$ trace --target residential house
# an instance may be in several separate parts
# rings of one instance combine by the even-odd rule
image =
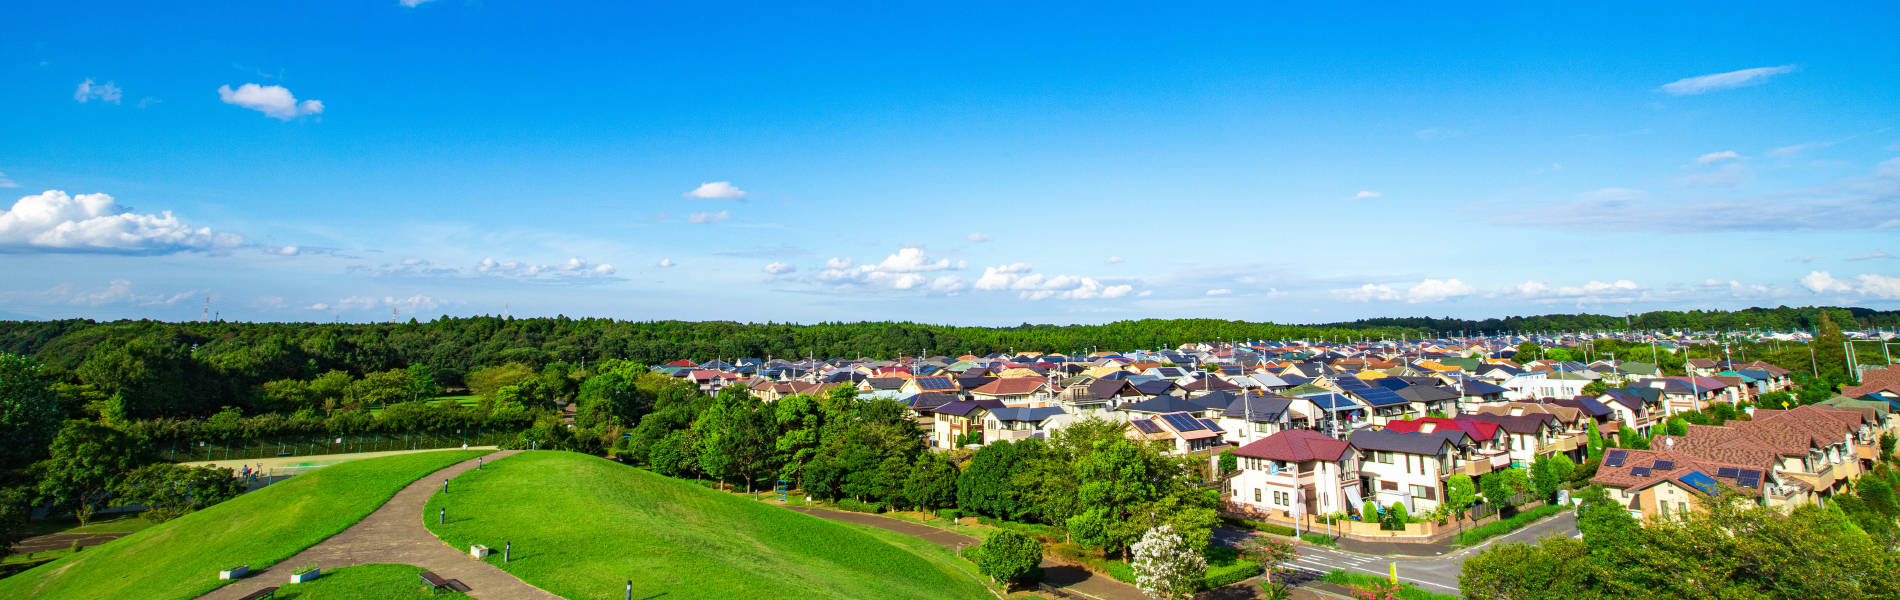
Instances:
[[[1455,472],[1454,460],[1460,453],[1456,440],[1467,438],[1463,430],[1438,430],[1431,433],[1362,429],[1352,433],[1347,440],[1364,455],[1360,471],[1362,497],[1385,507],[1397,501],[1406,505],[1408,513],[1430,512],[1444,496],[1444,481]]]
[[[1274,394],[1248,393],[1239,397],[1222,412],[1217,422],[1230,433],[1229,442],[1244,445],[1260,440],[1289,428],[1291,407],[1295,399]]]
[[[1277,512],[1281,516],[1297,519],[1304,515],[1323,515],[1343,512],[1346,506],[1357,506],[1360,497],[1360,455],[1351,443],[1308,430],[1285,430],[1250,442],[1230,452],[1236,457],[1237,474],[1226,481],[1229,506],[1247,512]]]
[[[932,419],[932,428],[929,433],[930,447],[948,449],[960,447],[958,441],[970,433],[984,431],[984,420],[990,410],[1008,408],[1001,401],[984,399],[968,401],[961,400],[947,403],[929,409]],[[991,440],[986,438],[975,442],[981,444]]]
[[[1193,412],[1176,412],[1155,415],[1143,418],[1135,418],[1131,415],[1126,435],[1130,438],[1158,443],[1169,454],[1210,453],[1226,446],[1224,436],[1227,432],[1212,419],[1204,418]]]
[[[1035,407],[1046,406],[1053,395],[1046,379],[1041,377],[1009,377],[997,379],[970,391],[972,398],[980,400],[996,400],[1011,405],[1019,405]]]

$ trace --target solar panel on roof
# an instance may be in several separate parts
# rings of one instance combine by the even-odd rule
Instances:
[[[1699,471],[1693,471],[1681,477],[1681,481],[1688,484],[1705,493],[1714,494],[1717,483],[1714,479]]]
[[[1381,406],[1408,402],[1406,399],[1391,391],[1383,388],[1367,388],[1369,389],[1357,390],[1354,392],[1373,406]]]
[[[1631,469],[1631,475],[1642,477],[1647,477],[1651,475],[1652,469],[1649,467],[1635,467]]]
[[[1603,464],[1610,467],[1622,467],[1628,456],[1626,451],[1622,450],[1611,450],[1606,455]]]
[[[1357,377],[1350,376],[1348,377],[1342,377],[1335,383],[1342,389],[1365,389],[1373,387]]]
[[[1207,419],[1198,419],[1207,429],[1217,433],[1225,433],[1225,430],[1218,426],[1213,420]]]
[[[1738,477],[1739,469],[1734,467],[1722,467],[1718,469],[1716,476],[1723,478],[1734,478]]]
[[[1762,472],[1758,470],[1740,470],[1738,473],[1738,484],[1745,487],[1758,487],[1761,482]]]
[[[1180,413],[1161,414],[1160,417],[1164,420],[1177,431],[1181,432],[1205,429],[1198,419],[1186,414]]]
[[[1163,432],[1161,428],[1150,420],[1137,420],[1132,422],[1141,432],[1148,434],[1155,434]]]
[[[1653,463],[1654,469],[1660,471],[1669,471],[1674,469],[1674,462],[1671,460],[1658,460]]]

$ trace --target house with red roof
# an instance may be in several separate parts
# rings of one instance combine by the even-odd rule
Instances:
[[[1237,473],[1226,480],[1229,510],[1246,513],[1267,513],[1280,517],[1298,519],[1306,515],[1321,515],[1343,512],[1346,506],[1355,504],[1360,495],[1360,454],[1351,443],[1309,430],[1283,430],[1230,451],[1236,458]]]

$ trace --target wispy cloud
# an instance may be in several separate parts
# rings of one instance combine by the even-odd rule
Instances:
[[[1900,226],[1895,210],[1900,208],[1900,158],[1882,162],[1871,176],[1843,178],[1825,185],[1721,198],[1682,195],[1657,198],[1641,190],[1610,188],[1579,194],[1575,201],[1550,203],[1522,202],[1523,208],[1492,203],[1468,205],[1467,210],[1488,210],[1492,224],[1539,228],[1591,228],[1603,231],[1647,231],[1669,233],[1866,229]]]
[[[1794,71],[1796,67],[1792,64],[1782,66],[1754,68],[1687,78],[1659,86],[1658,90],[1676,96],[1701,94],[1712,91],[1740,87],[1762,83],[1769,77]]]
[[[1870,252],[1845,258],[1842,260],[1849,261],[1861,261],[1875,259],[1893,258],[1893,255],[1880,250],[1875,250]]]
[[[1358,288],[1332,290],[1331,295],[1338,300],[1349,302],[1393,301],[1403,300],[1409,303],[1433,303],[1477,294],[1480,290],[1457,279],[1438,280],[1434,279],[1427,279],[1401,293],[1388,285],[1376,284],[1366,284]]]
[[[1708,153],[1700,156],[1695,161],[1697,165],[1705,166],[1726,160],[1745,158],[1736,152],[1731,150],[1731,151]]]
[[[992,240],[991,236],[980,233],[972,233],[967,236],[968,241],[980,243]]]
[[[73,99],[81,103],[85,103],[92,99],[99,99],[101,103],[120,104],[122,99],[122,90],[110,81],[103,84],[95,84],[95,80],[89,78],[79,83]]]
[[[1836,144],[1839,141],[1817,141],[1781,147],[1768,151],[1767,155],[1780,158],[1788,158],[1808,149],[1823,148]]]
[[[1111,256],[1105,260],[1105,263],[1112,264],[1124,262],[1124,259],[1115,256]]]
[[[787,274],[796,272],[796,266],[787,263],[779,262],[773,262],[765,266],[764,272],[773,275]]]
[[[0,172],[0,188],[15,188],[20,186],[16,182],[6,177],[4,172]]]
[[[1381,197],[1382,193],[1374,191],[1360,191],[1355,195],[1346,199],[1348,200],[1352,200],[1375,199]]]
[[[703,183],[697,188],[682,194],[682,198],[697,199],[741,200],[747,196],[747,192],[741,190],[730,183],[731,182],[717,182]]]
[[[701,212],[691,213],[687,219],[689,223],[700,224],[713,224],[727,219],[731,217],[731,212],[723,210],[716,213],[708,212]]]
[[[1851,279],[1834,279],[1828,271],[1815,271],[1799,280],[1802,286],[1817,294],[1822,293],[1855,294],[1866,297],[1891,300],[1900,298],[1900,277],[1893,277],[1875,274],[1864,274]]]

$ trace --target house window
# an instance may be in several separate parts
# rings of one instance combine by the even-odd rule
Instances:
[[[1393,453],[1380,451],[1376,453],[1377,462],[1384,464],[1391,464],[1394,462],[1393,457]]]
[[[1436,500],[1434,488],[1416,485],[1409,486],[1411,495],[1416,498],[1422,498],[1428,500]]]
[[[1667,502],[1658,502],[1661,517],[1669,517],[1669,506]]]
[[[1393,481],[1380,481],[1380,489],[1383,491],[1397,491],[1398,489],[1397,483]]]
[[[1262,501],[1262,491],[1259,487],[1254,489],[1255,495],[1254,493],[1255,502],[1258,503]]]
[[[1680,515],[1686,516],[1689,511],[1688,506],[1686,502],[1678,502],[1678,511]]]
[[[1262,422],[1256,422],[1254,425],[1254,431],[1262,433],[1271,433],[1270,424]]]

